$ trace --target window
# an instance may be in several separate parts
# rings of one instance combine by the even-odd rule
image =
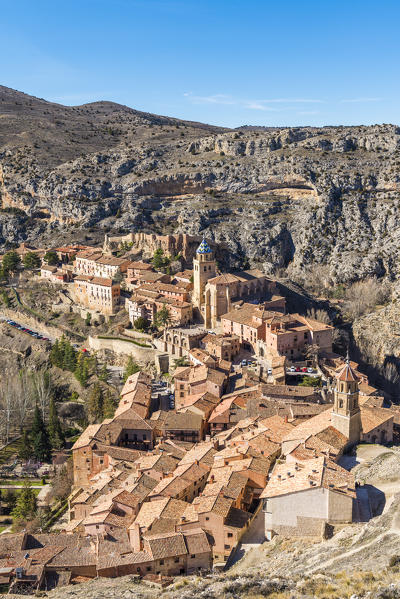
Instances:
[[[162,565],[164,565],[164,560],[160,560],[159,564]]]
[[[146,571],[151,571],[151,566],[147,566],[146,569]]]
[[[193,559],[196,557],[195,553],[194,555],[193,553],[190,557]]]
[[[175,557],[177,558],[174,558],[174,562],[177,563],[179,563],[180,559],[179,561],[179,557]]]
[[[230,545],[226,544],[225,543],[224,548],[225,550],[229,550],[231,548]]]
[[[209,521],[209,517],[205,517],[205,520],[208,521]]]
[[[227,538],[232,538],[233,537],[233,533],[228,532],[227,536],[229,537]]]

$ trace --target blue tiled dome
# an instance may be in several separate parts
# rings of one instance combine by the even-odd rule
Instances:
[[[206,240],[204,239],[203,239],[197,250],[197,253],[200,254],[207,254],[212,252]]]

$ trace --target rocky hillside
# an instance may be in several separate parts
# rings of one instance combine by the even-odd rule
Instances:
[[[376,274],[397,277],[399,266],[400,217],[398,208],[400,197],[400,128],[393,125],[281,129],[244,128],[233,131],[139,112],[110,102],[99,102],[76,107],[66,107],[41,100],[0,86],[0,243],[3,248],[24,240],[38,243],[56,239],[89,239],[100,231],[116,232],[143,229],[161,232],[204,233],[208,238],[226,242],[234,255],[236,264],[250,264],[271,272],[290,266],[289,272],[295,274],[314,264],[327,264],[332,280],[350,280]]]

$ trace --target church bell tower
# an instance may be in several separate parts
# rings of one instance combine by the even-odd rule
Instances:
[[[204,296],[205,286],[208,280],[216,276],[216,264],[213,253],[205,239],[203,239],[196,252],[196,256],[193,261],[193,304],[200,309],[204,302]]]
[[[359,403],[359,394],[358,385],[359,379],[350,365],[349,357],[347,354],[346,363],[338,375],[334,392],[334,404],[331,421],[332,426],[338,430],[349,439],[349,445],[354,444],[359,442],[361,437],[361,419]]]

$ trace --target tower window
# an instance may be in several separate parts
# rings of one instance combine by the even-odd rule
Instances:
[[[339,408],[343,408],[343,401],[342,398],[339,402]]]
[[[206,265],[205,267],[204,265],[204,271],[208,270],[207,269]]]

